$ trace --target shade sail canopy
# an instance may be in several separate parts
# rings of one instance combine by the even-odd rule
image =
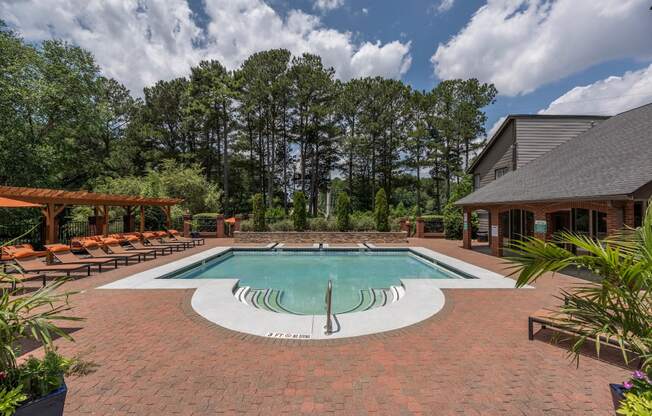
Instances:
[[[121,195],[104,194],[81,191],[69,191],[50,189],[0,186],[0,197],[25,201],[37,204],[46,204],[50,203],[72,205],[91,205],[122,206],[136,206],[140,205],[149,206],[170,206],[175,205],[183,201],[182,199],[168,198],[148,198],[139,196]]]
[[[231,224],[235,224],[236,220],[236,218],[235,217],[231,217],[227,219],[226,218],[225,222]]]
[[[22,201],[3,197],[0,197],[0,208],[41,208],[42,205],[29,202]]]

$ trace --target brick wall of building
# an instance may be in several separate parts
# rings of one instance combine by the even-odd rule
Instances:
[[[633,226],[634,222],[634,205],[633,201],[563,201],[565,202],[521,204],[512,204],[496,205],[488,207],[475,207],[472,209],[485,209],[490,212],[490,218],[491,226],[498,226],[498,236],[490,236],[490,243],[493,255],[502,256],[502,231],[499,219],[501,213],[513,209],[521,209],[533,212],[535,220],[545,220],[547,224],[547,233],[544,235],[535,233],[535,237],[549,239],[552,235],[552,213],[573,208],[579,208],[600,211],[607,214],[607,233],[612,234],[621,229],[626,225]],[[469,236],[464,239],[463,245],[470,248],[470,232]],[[471,208],[465,206],[465,210],[471,211]]]

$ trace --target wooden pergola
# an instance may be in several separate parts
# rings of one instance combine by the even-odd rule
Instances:
[[[166,198],[148,198],[137,196],[102,194],[83,191],[70,191],[36,188],[0,186],[0,197],[42,205],[41,211],[45,217],[47,230],[46,237],[46,244],[56,243],[58,239],[56,231],[56,217],[68,206],[78,205],[94,206],[96,211],[100,213],[104,220],[99,225],[103,235],[107,235],[107,216],[109,207],[123,207],[130,217],[133,207],[140,207],[140,231],[143,232],[145,227],[144,218],[144,207],[149,206],[159,206],[163,211],[166,217],[166,226],[170,227],[171,215],[171,207],[182,202],[182,199]]]

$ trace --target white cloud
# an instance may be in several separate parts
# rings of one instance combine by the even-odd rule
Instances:
[[[364,15],[367,15],[369,11],[367,8],[362,8],[361,10]]]
[[[487,137],[490,138],[495,134],[503,123],[507,118],[507,116],[503,116],[499,118],[487,132]]]
[[[344,4],[344,0],[315,0],[313,6],[314,9],[318,9],[322,11],[328,11],[333,10],[340,7]]]
[[[454,5],[455,0],[441,0],[437,6],[436,9],[438,13],[444,13],[450,10]]]
[[[594,65],[616,59],[627,58],[652,59],[652,29],[648,0],[556,0],[488,0],[487,4],[477,11],[466,26],[445,44],[440,44],[431,59],[435,73],[441,79],[475,77],[486,82],[493,82],[501,94],[513,96],[530,92],[542,85],[565,77]]]
[[[582,114],[613,115],[652,102],[652,65],[636,71],[629,71],[621,76],[612,76],[589,85],[576,87],[570,90],[552,102],[547,108],[540,111],[541,114]]]
[[[286,48],[296,55],[306,52],[321,54],[325,65],[334,67],[338,78],[346,80],[357,76],[374,75],[398,78],[408,70],[411,62],[410,43],[397,41],[381,44],[377,42],[355,42],[352,34],[324,27],[319,17],[292,9],[284,19],[261,0],[205,0],[203,4],[209,20],[205,31],[197,25],[186,0],[115,0],[98,2],[82,0],[54,0],[47,2],[36,0],[25,0],[18,2],[0,2],[0,15],[11,26],[19,30],[24,38],[30,41],[39,41],[52,38],[62,38],[93,52],[105,74],[122,82],[136,94],[140,94],[142,88],[159,80],[187,75],[190,67],[203,59],[217,59],[230,69],[236,68],[252,53],[272,48]]]

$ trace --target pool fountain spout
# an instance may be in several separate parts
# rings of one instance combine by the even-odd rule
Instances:
[[[326,307],[326,318],[325,335],[329,335],[333,333],[332,317],[332,280],[329,279],[327,287],[325,299]]]

